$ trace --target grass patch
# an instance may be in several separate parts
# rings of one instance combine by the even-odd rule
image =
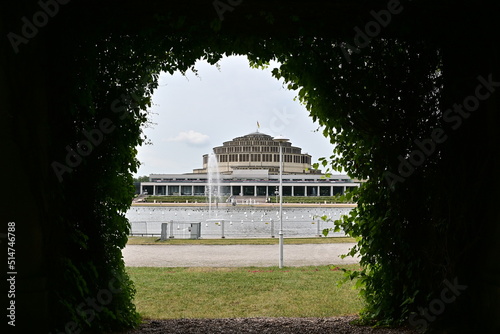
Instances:
[[[278,244],[280,238],[263,238],[233,239],[223,238],[217,239],[169,239],[161,242],[158,237],[146,237],[130,236],[128,240],[127,244],[132,245],[149,245],[153,244],[170,245],[273,245]],[[349,243],[356,242],[354,238],[348,237],[318,237],[314,238],[284,238],[284,244],[314,244],[337,243]]]
[[[353,203],[344,195],[339,195],[335,196],[283,196],[283,203],[308,203],[312,204],[333,203]],[[207,197],[203,196],[191,196],[187,195],[179,196],[151,196],[143,197],[143,202],[150,203],[177,203],[181,204],[186,203],[208,203]],[[277,203],[280,201],[274,196],[269,196],[270,203]],[[219,200],[219,203],[226,203],[227,195]]]
[[[190,318],[225,318],[248,317],[326,317],[356,314],[363,306],[357,290],[353,289],[354,282],[347,282],[338,288],[336,281],[343,277],[343,272],[333,266],[315,266],[313,267],[286,267],[282,269],[275,267],[213,268],[171,268],[127,267],[127,271],[134,282],[136,289],[135,304],[139,312],[144,318],[163,319]],[[359,265],[348,265],[341,268],[359,269]]]

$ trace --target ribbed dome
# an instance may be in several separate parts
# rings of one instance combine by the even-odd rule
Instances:
[[[282,146],[283,156],[284,173],[298,173],[300,174],[317,172],[311,168],[311,156],[306,153],[302,153],[302,148],[293,146],[291,142],[280,142],[276,140],[272,136],[257,131],[233,139],[229,141],[224,142],[222,146],[213,147],[213,151],[217,157],[220,173],[230,173],[235,170],[244,170],[254,169],[268,170],[271,175],[279,173],[280,145]],[[203,168],[196,171],[202,172],[207,169],[208,163],[208,154],[203,156]]]
[[[232,141],[251,140],[272,140],[273,138],[272,136],[262,133],[258,132],[254,132],[243,136],[234,138]]]

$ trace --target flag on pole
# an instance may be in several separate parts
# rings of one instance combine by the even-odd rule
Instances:
[[[257,129],[260,129],[260,124],[257,120]]]

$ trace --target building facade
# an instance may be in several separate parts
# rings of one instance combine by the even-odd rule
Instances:
[[[222,146],[213,148],[218,164],[220,174],[230,174],[236,170],[251,170],[255,169],[264,170],[268,170],[268,174],[279,174],[279,142],[274,140],[271,136],[259,132],[255,132],[244,136],[235,138],[230,141],[224,142]],[[320,172],[311,168],[311,156],[306,153],[302,153],[302,149],[294,146],[289,142],[281,143],[283,147],[283,174],[295,174],[318,173]],[[203,168],[193,170],[193,173],[207,173],[209,158],[209,154],[203,155]]]
[[[218,188],[220,196],[261,196],[270,197],[276,195],[279,185],[279,143],[270,136],[259,132],[255,132],[244,136],[235,138],[214,149],[212,155],[207,154],[203,155],[203,168],[194,169],[192,173],[180,174],[151,174],[148,182],[141,182],[141,192],[151,195],[166,196],[201,196],[206,195],[209,179],[209,171],[214,170],[210,165],[216,160],[219,174]],[[311,156],[289,142],[281,143],[283,151],[283,196],[331,196],[343,194],[350,188],[358,187],[359,183],[352,180],[346,175],[325,175],[311,167]]]

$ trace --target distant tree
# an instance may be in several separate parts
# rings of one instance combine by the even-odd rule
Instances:
[[[145,175],[143,176],[135,177],[133,178],[133,182],[147,182],[149,181],[149,177]]]

